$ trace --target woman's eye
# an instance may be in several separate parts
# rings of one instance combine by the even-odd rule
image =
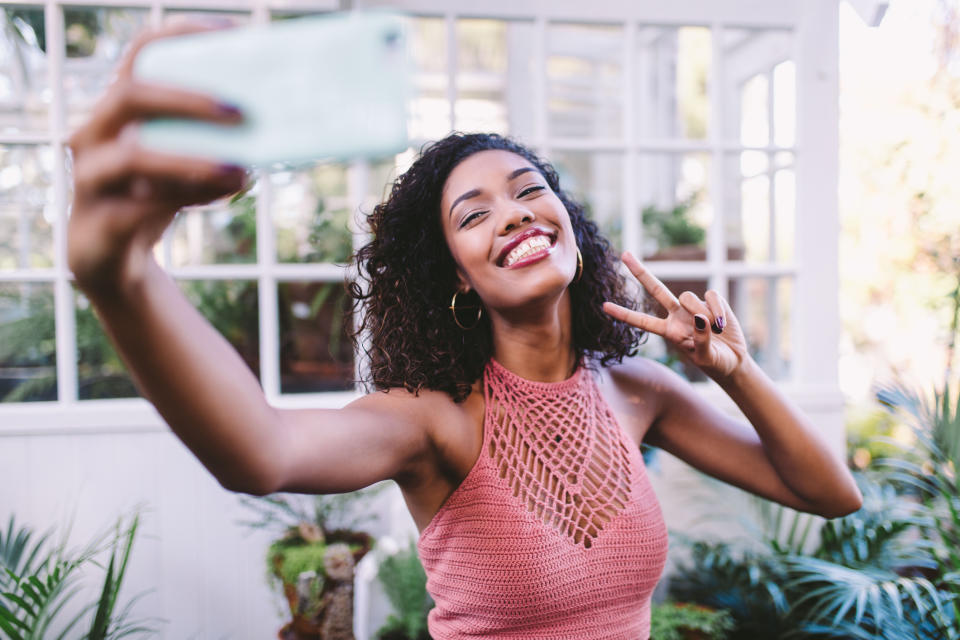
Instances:
[[[484,213],[486,211],[478,211],[468,214],[461,222],[459,228],[463,228],[465,227]]]
[[[533,186],[526,188],[520,192],[519,197],[524,197],[538,191],[545,189],[545,187],[541,185]]]

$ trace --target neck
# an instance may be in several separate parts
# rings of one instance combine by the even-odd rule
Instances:
[[[523,378],[541,382],[557,382],[570,378],[576,364],[572,341],[572,325],[569,292],[565,291],[555,303],[533,309],[512,310],[507,313],[491,314],[494,358],[507,369]]]

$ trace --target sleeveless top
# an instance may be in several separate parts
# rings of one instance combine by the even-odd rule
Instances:
[[[582,366],[565,382],[548,383],[525,380],[491,359],[484,371],[485,412],[482,450],[475,464],[420,535],[417,546],[427,577],[427,590],[437,604],[428,617],[428,629],[434,640],[459,640],[464,638],[614,640],[644,640],[650,636],[650,598],[665,565],[668,541],[666,527],[637,446],[618,425],[590,372]]]

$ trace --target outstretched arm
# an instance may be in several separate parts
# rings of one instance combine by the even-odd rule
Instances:
[[[750,426],[727,416],[704,401],[686,382],[664,368],[655,373],[663,390],[662,409],[650,431],[648,441],[667,450],[701,470],[744,489],[789,506],[828,517],[837,517],[857,510],[863,499],[847,467],[833,455],[808,418],[785,396],[750,357],[740,326],[727,301],[714,291],[709,291],[703,301],[690,291],[676,297],[628,252],[622,259],[641,284],[669,313],[664,319],[606,302],[603,309],[615,318],[666,338],[723,388],[749,420]]]

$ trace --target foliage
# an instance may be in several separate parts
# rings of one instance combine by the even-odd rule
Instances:
[[[334,528],[356,530],[377,517],[373,512],[357,513],[356,506],[374,498],[389,486],[385,481],[354,492],[338,494],[308,496],[299,494],[275,494],[259,497],[240,495],[240,502],[257,516],[254,520],[243,520],[239,523],[252,529],[269,529],[282,536],[303,523],[313,524],[326,533]]]
[[[427,619],[429,611],[433,606],[432,600],[426,591],[426,575],[418,557],[415,543],[411,542],[408,548],[386,558],[381,562],[378,572],[378,578],[395,612],[389,616],[385,624],[375,634],[379,640],[430,640],[427,628]]]
[[[14,531],[13,517],[2,545],[3,553],[0,564],[5,576],[0,585],[0,628],[10,640],[41,640],[47,638],[81,638],[85,640],[113,640],[136,635],[145,636],[153,635],[156,630],[143,621],[129,621],[130,612],[140,596],[131,599],[121,610],[117,610],[119,596],[139,522],[137,513],[125,529],[122,519],[118,521],[114,534],[98,536],[83,549],[70,553],[63,543],[48,551],[43,549],[48,536],[42,536],[26,558],[23,554],[33,533],[24,526]],[[80,574],[90,564],[99,565],[97,558],[105,552],[109,554],[109,560],[104,570],[104,580],[97,599],[83,605],[73,617],[62,623],[64,609],[81,593]],[[78,636],[75,630],[82,627],[92,615],[86,632]]]
[[[279,569],[278,576],[284,584],[297,584],[298,577],[303,573],[312,571],[319,575],[324,575],[324,556],[326,549],[326,543],[321,541],[311,543],[291,545],[281,540],[273,543],[269,548],[267,555],[268,571],[273,572],[277,571],[275,564],[278,554],[282,559],[282,565]]]
[[[650,204],[642,210],[642,220],[646,233],[655,240],[660,248],[687,245],[702,245],[705,238],[705,230],[692,222],[689,217],[690,209],[699,194],[694,194],[689,199],[679,202],[669,209],[660,209]]]
[[[735,625],[732,616],[726,610],[716,610],[701,606],[682,603],[667,602],[653,607],[651,614],[651,630],[650,637],[659,640],[685,640],[690,637],[688,632],[699,632],[698,636],[704,640],[725,640]]]

